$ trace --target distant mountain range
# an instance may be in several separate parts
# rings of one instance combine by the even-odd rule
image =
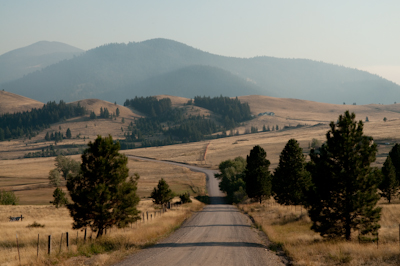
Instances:
[[[85,51],[80,49],[63,43],[57,42],[40,41],[31,45],[8,52],[4,54],[0,55],[0,84],[15,80],[21,78],[25,75],[42,69],[48,66],[59,62],[63,60],[70,59],[83,53]]]
[[[135,96],[144,96],[164,94],[187,97],[199,95],[214,96],[236,96],[256,94],[279,97],[303,99],[328,103],[364,104],[375,103],[392,103],[400,100],[400,86],[392,82],[367,72],[335,65],[303,59],[285,59],[269,57],[241,58],[227,57],[211,54],[174,41],[163,39],[154,39],[142,42],[123,44],[109,44],[92,49],[78,56],[57,63],[13,81],[1,84],[0,89],[2,89],[44,102],[51,100],[73,101],[86,98],[97,98],[120,103]]]

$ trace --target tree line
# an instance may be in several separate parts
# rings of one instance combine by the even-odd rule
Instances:
[[[290,139],[282,151],[279,159],[279,163],[273,174],[269,170],[270,161],[266,159],[266,153],[262,147],[256,145],[251,151],[246,160],[241,157],[221,162],[219,166],[220,172],[217,177],[221,179],[220,186],[221,190],[226,192],[229,200],[233,202],[241,202],[246,196],[260,202],[272,196],[277,203],[285,205],[302,205],[307,209],[312,222],[312,230],[327,238],[344,238],[349,241],[353,232],[358,229],[360,238],[377,239],[381,209],[376,205],[381,195],[389,201],[398,196],[400,175],[400,145],[394,145],[381,170],[369,165],[376,160],[377,147],[372,138],[363,134],[363,122],[355,120],[355,114],[347,111],[344,115],[340,115],[338,121],[330,123],[330,129],[326,134],[326,141],[318,148],[310,149],[310,161],[306,162],[306,158],[296,139]]]
[[[246,103],[241,103],[238,98],[232,99],[228,97],[223,97],[222,95],[214,98],[202,96],[204,97],[198,96],[194,97],[194,105],[205,108],[212,111],[217,114],[222,115],[220,121],[227,130],[231,129],[238,125],[241,122],[249,120],[252,118],[251,115],[250,106]],[[192,103],[191,99],[188,104]]]
[[[2,141],[25,136],[29,138],[36,136],[38,132],[48,127],[52,124],[70,118],[84,115],[87,110],[78,103],[77,105],[67,104],[61,100],[58,104],[55,101],[46,103],[42,108],[34,108],[30,111],[19,112],[11,114],[7,113],[0,116],[0,141]]]

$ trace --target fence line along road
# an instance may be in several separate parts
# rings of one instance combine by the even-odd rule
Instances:
[[[251,226],[252,224],[249,218],[243,214],[234,206],[225,203],[223,199],[224,194],[220,191],[218,186],[219,182],[214,175],[216,171],[199,167],[173,162],[161,161],[157,161],[182,166],[187,167],[193,171],[204,172],[207,176],[207,187],[211,203],[183,224],[182,227],[169,237],[151,247],[129,256],[127,259],[115,265],[117,266],[140,265],[236,265],[244,266],[245,265],[285,265],[280,257],[273,252],[267,249],[265,241],[261,236],[260,232]],[[143,160],[156,161],[156,160],[133,156],[127,157]]]

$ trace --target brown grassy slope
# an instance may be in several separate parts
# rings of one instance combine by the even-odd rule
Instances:
[[[32,109],[33,108],[39,108],[43,107],[44,104],[38,101],[22,96],[8,92],[4,91],[0,91],[0,115],[6,113],[12,113],[17,112],[28,111]]]

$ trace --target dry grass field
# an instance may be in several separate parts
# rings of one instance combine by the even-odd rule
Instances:
[[[305,211],[298,206],[283,206],[276,204],[271,200],[261,204],[257,203],[239,204],[239,208],[253,217],[257,226],[265,232],[274,243],[270,248],[274,250],[283,248],[292,260],[294,265],[302,266],[321,265],[372,265],[400,265],[399,236],[400,210],[400,202],[398,201],[390,205],[382,201],[379,205],[383,208],[381,222],[381,228],[379,231],[379,243],[359,243],[357,237],[357,232],[353,232],[353,240],[349,242],[343,241],[329,241],[325,240],[318,234],[310,230],[311,222]]]
[[[54,188],[48,186],[48,175],[50,170],[54,168],[55,160],[53,156],[46,158],[33,158],[27,159],[5,160],[0,160],[0,188],[7,190],[14,190],[20,200],[20,204],[35,205],[49,204]],[[128,159],[129,174],[139,173],[140,177],[138,184],[138,195],[142,198],[149,197],[151,192],[161,178],[164,178],[174,192],[178,194],[185,192],[189,192],[193,195],[201,194],[205,192],[205,175],[201,173],[191,171],[184,167],[175,166],[167,164],[135,160],[136,159]],[[80,155],[75,155],[70,157],[78,161],[80,160]]]
[[[277,166],[280,153],[289,139],[293,138],[298,139],[305,155],[309,153],[309,144],[313,138],[324,141],[326,133],[329,129],[329,122],[337,120],[338,116],[348,110],[356,113],[356,119],[365,121],[367,116],[370,122],[364,124],[364,133],[373,137],[378,146],[378,155],[374,166],[381,167],[392,146],[399,141],[398,132],[400,128],[400,104],[386,105],[336,105],[292,99],[282,99],[264,96],[239,96],[240,101],[248,102],[255,117],[236,129],[241,135],[201,142],[121,151],[126,154],[148,157],[163,160],[171,160],[216,169],[221,161],[240,156],[246,157],[255,145],[260,145],[267,151],[267,157],[271,162],[271,172]],[[68,148],[85,144],[97,136],[111,134],[114,139],[121,139],[129,123],[142,115],[120,105],[98,100],[83,100],[79,103],[99,114],[101,107],[106,107],[112,114],[118,106],[122,114],[115,120],[102,119],[90,120],[86,117],[73,119],[53,125],[34,138],[30,139],[0,142],[0,189],[13,189],[20,199],[20,203],[28,206],[0,207],[0,220],[11,215],[21,215],[28,216],[37,211],[27,223],[31,223],[35,218],[40,223],[41,214],[65,217],[65,224],[60,223],[60,228],[49,229],[59,235],[69,229],[71,221],[67,221],[65,210],[56,210],[48,204],[52,197],[53,188],[47,186],[47,174],[54,166],[54,158],[17,159],[29,152],[38,151],[55,143],[43,141],[47,131],[60,131],[65,132],[67,128],[71,129],[73,138],[57,144]],[[249,212],[274,242],[283,246],[296,265],[336,265],[340,264],[357,265],[399,265],[398,225],[400,221],[400,206],[398,201],[391,205],[381,202],[383,213],[381,224],[379,248],[374,244],[358,244],[356,240],[350,243],[338,242],[326,242],[310,230],[310,219],[305,215],[300,216],[300,210],[278,206],[250,204],[240,205],[245,211]],[[148,197],[160,178],[164,178],[177,194],[187,190],[192,194],[203,193],[205,186],[204,174],[192,172],[183,167],[173,166],[161,163],[147,162],[129,159],[130,174],[137,172],[141,176],[138,186],[138,193],[142,199]],[[212,113],[202,108],[184,105],[189,99],[162,95],[157,97],[170,97],[174,106],[184,107],[187,115],[211,115]],[[51,260],[53,265],[62,262],[81,265],[80,259],[65,260],[69,255],[63,254],[39,261],[44,265]],[[244,134],[252,125],[261,130],[264,125],[274,128],[277,124],[280,130],[253,134]],[[99,255],[90,264],[101,265],[116,258],[105,255]],[[10,242],[14,243],[15,232],[19,233],[27,225],[24,220],[21,228],[10,229]],[[264,112],[274,112],[275,116],[256,116]],[[12,228],[12,223],[4,222],[0,224],[1,229],[5,223]],[[4,103],[0,96],[0,112]],[[52,228],[51,223],[45,223],[47,228]],[[81,158],[77,155],[71,157],[77,160]],[[35,252],[32,248],[30,260]],[[35,240],[28,240],[33,245]],[[388,122],[382,121],[385,116]],[[126,123],[121,122],[123,116]],[[25,207],[29,209],[15,209]]]
[[[149,212],[149,220],[141,220],[124,229],[113,228],[99,241],[89,240],[96,235],[89,230],[87,234],[87,242],[83,241],[84,232],[72,229],[72,220],[66,207],[57,209],[52,206],[0,206],[0,226],[1,230],[0,247],[0,264],[9,266],[18,265],[109,265],[120,260],[127,255],[141,248],[151,244],[175,230],[179,225],[193,213],[202,208],[203,204],[194,199],[192,203],[170,210],[160,216],[159,209],[155,209],[150,199],[141,200],[138,208],[143,213]],[[18,216],[22,213],[24,217],[23,222],[8,222],[8,216]],[[52,236],[52,248],[50,257],[47,253],[48,234]],[[68,231],[70,238],[70,247],[67,251],[65,235]],[[35,222],[45,226],[32,228],[27,227]],[[19,259],[16,236],[18,236],[18,241],[21,264],[19,263]],[[39,257],[37,253],[38,234],[39,236]],[[62,233],[64,238],[60,249],[60,243]],[[153,211],[158,211],[155,217]]]

